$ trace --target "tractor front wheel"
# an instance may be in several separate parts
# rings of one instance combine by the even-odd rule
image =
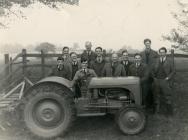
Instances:
[[[140,133],[145,127],[146,121],[146,117],[144,112],[142,108],[135,105],[129,105],[127,106],[126,106],[121,109],[120,110],[116,117],[116,120],[119,127],[121,131],[125,134],[132,135]]]

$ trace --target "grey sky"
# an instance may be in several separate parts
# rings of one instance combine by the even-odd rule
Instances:
[[[152,38],[152,45],[154,49],[164,46],[170,47],[169,43],[163,41],[161,37],[162,34],[168,34],[172,28],[177,26],[176,20],[172,17],[171,12],[177,10],[178,6],[176,0],[80,0],[80,6],[78,7],[76,6],[64,5],[62,10],[57,11],[41,5],[37,4],[33,5],[29,8],[21,11],[27,16],[27,20],[21,19],[17,19],[10,24],[10,28],[5,30],[1,29],[0,34],[0,44],[11,43],[17,43],[25,45],[39,43],[45,41],[59,45],[66,45],[71,46],[74,42],[78,42],[83,48],[85,41],[90,40],[94,43],[94,47],[99,45],[107,49],[112,47],[115,51],[125,45],[129,45],[134,48],[141,49],[143,48],[143,38]]]

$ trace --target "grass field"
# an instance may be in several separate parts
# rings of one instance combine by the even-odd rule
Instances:
[[[175,113],[172,118],[167,118],[161,115],[148,114],[147,123],[145,130],[141,133],[137,135],[133,136],[126,136],[121,133],[117,127],[114,121],[114,116],[94,117],[78,118],[75,122],[73,127],[69,131],[65,137],[56,139],[57,140],[126,140],[182,140],[187,140],[188,138],[188,93],[187,95],[188,87],[188,72],[186,73],[177,73],[176,78],[173,97],[174,101]],[[31,140],[35,139],[36,140],[41,140],[35,138],[29,134],[27,130],[23,129],[22,122],[15,122],[14,116],[13,119],[7,118],[12,125],[13,123],[13,127],[8,127],[7,131],[4,132],[0,131],[0,140]]]
[[[78,118],[74,123],[73,127],[69,131],[65,137],[60,137],[55,140],[187,140],[188,138],[188,72],[177,72],[175,76],[175,81],[173,89],[173,98],[175,113],[172,118],[167,118],[162,115],[158,115],[148,114],[147,123],[145,130],[141,133],[137,135],[133,136],[126,136],[121,133],[117,127],[114,121],[114,117],[112,116],[94,117]],[[5,124],[6,131],[0,130],[0,140],[41,140],[34,137],[22,126],[23,122],[17,121],[15,116],[14,114],[10,115],[4,119],[2,119],[4,124],[7,120],[11,125],[11,126]],[[177,58],[175,62],[177,70],[180,70],[188,68],[188,59],[181,59]]]

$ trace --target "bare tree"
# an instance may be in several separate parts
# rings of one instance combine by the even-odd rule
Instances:
[[[39,2],[51,8],[58,9],[57,7],[62,4],[65,3],[72,5],[77,5],[79,4],[79,0],[0,0],[0,16],[4,16],[9,17],[11,15],[13,15],[19,18],[23,18],[25,17],[19,9],[18,15],[17,12],[12,10],[11,8],[15,5],[19,5],[21,7],[26,8],[30,5],[36,3],[34,2]],[[1,20],[0,24],[0,28],[7,28],[7,27]]]
[[[181,10],[179,11],[181,12],[176,13],[172,13],[173,17],[178,21],[179,25],[177,29],[172,29],[170,33],[167,35],[162,36],[164,40],[167,40],[171,42],[172,43],[172,47],[178,49],[185,51],[188,51],[188,3],[184,3],[183,1],[179,0],[177,0],[178,5],[179,5]]]

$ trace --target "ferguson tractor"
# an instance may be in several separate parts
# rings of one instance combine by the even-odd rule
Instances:
[[[48,77],[43,79],[27,90],[24,96],[24,121],[28,129],[35,135],[42,138],[47,139],[54,138],[64,134],[73,123],[76,117],[82,116],[99,116],[109,114],[115,114],[115,120],[120,130],[125,134],[132,135],[136,134],[140,132],[144,129],[146,123],[146,119],[142,104],[142,96],[140,84],[140,79],[137,77],[114,77],[92,78],[90,82],[86,91],[81,91],[87,93],[85,97],[75,98],[75,94],[71,86],[71,83],[72,82],[60,77]],[[93,92],[97,92],[98,96],[97,100],[93,101]]]

